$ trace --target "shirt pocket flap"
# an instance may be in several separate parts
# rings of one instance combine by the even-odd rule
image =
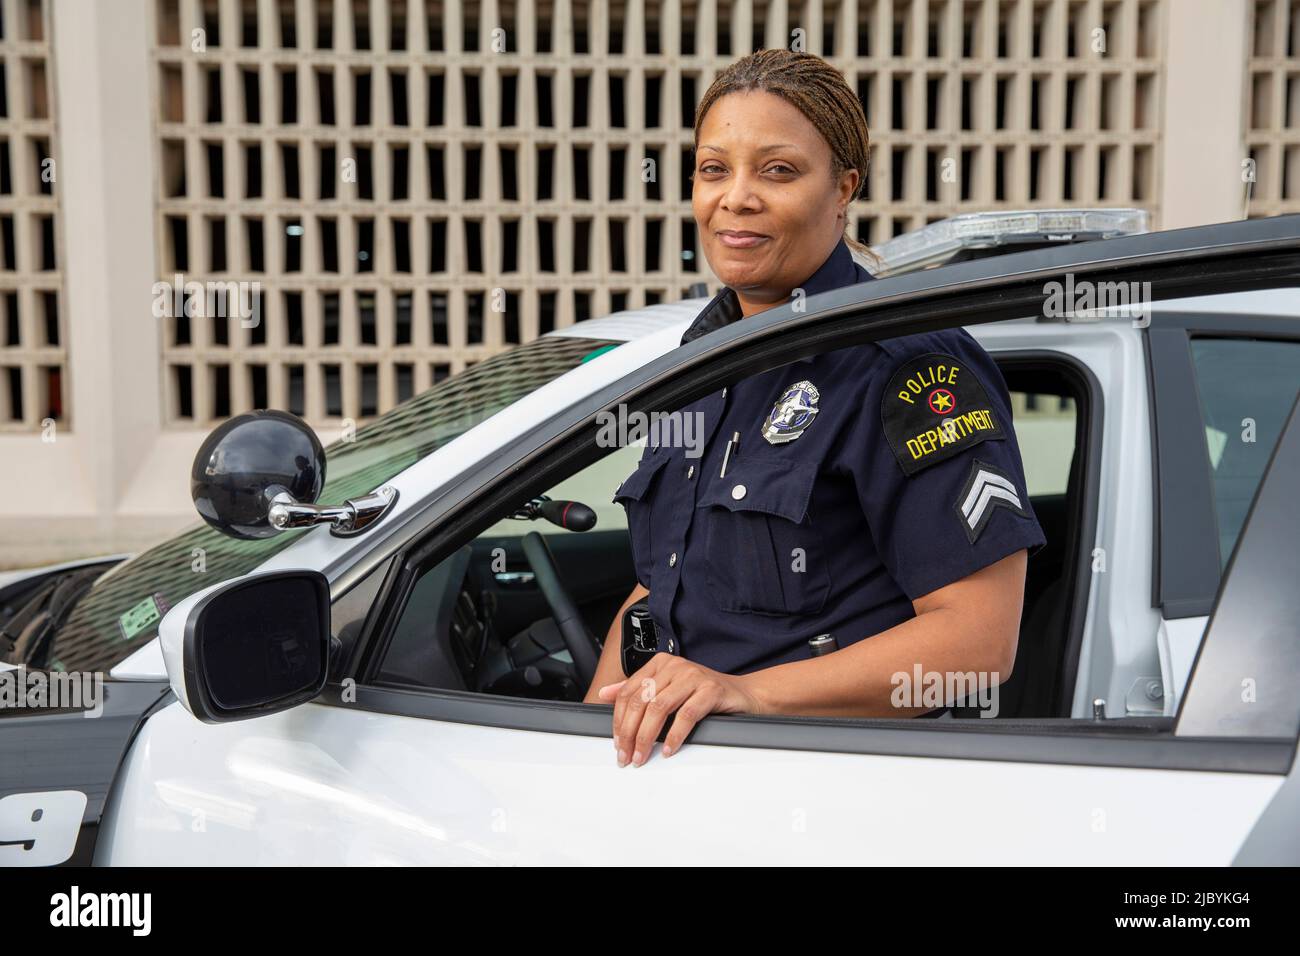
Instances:
[[[612,501],[616,503],[639,500],[644,497],[655,474],[664,466],[671,456],[664,451],[650,452],[641,459],[636,470],[623,481],[616,491]]]
[[[697,507],[715,506],[724,507],[733,512],[744,511],[760,512],[780,517],[796,523],[802,523],[807,514],[811,494],[817,475],[817,465],[801,462],[745,462],[735,461],[730,464],[725,478],[715,480],[697,503]]]

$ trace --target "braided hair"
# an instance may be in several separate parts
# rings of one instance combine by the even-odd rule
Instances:
[[[866,188],[870,148],[868,125],[860,102],[840,72],[825,60],[813,54],[777,48],[758,50],[728,66],[718,74],[698,104],[694,121],[694,141],[697,148],[703,121],[708,111],[717,100],[730,93],[760,91],[780,96],[799,110],[820,132],[830,147],[832,158],[831,175],[836,180],[847,169],[858,169],[859,183],[849,202],[857,199]],[[850,248],[873,260],[875,256],[866,245],[849,235],[846,215],[844,239]]]

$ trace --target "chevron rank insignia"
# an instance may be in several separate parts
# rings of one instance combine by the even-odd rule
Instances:
[[[1023,517],[1029,516],[1015,483],[1008,474],[994,465],[975,460],[955,506],[970,543],[974,544],[997,508],[1006,508]]]

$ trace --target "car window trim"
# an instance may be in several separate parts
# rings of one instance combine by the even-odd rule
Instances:
[[[1046,368],[1072,376],[1073,384],[1084,396],[1075,424],[1075,451],[1084,455],[1079,493],[1078,537],[1072,558],[1074,574],[1065,657],[1056,676],[1057,685],[1052,696],[1053,712],[1067,718],[1072,706],[1092,584],[1091,556],[1096,540],[1104,411],[1101,385],[1086,364],[1070,354],[1052,348],[1000,350],[992,355],[998,367]],[[428,533],[395,563],[392,579],[381,591],[361,637],[354,643],[369,646],[364,664],[349,671],[361,685],[376,683],[382,660],[388,651],[404,605],[422,572],[445,556],[434,534]],[[450,550],[466,545],[475,536],[458,537]],[[491,519],[485,527],[492,527],[497,522]]]
[[[1152,582],[1152,606],[1160,609],[1165,620],[1207,616],[1210,612],[1219,583],[1222,565],[1212,482],[1212,474],[1187,331],[1178,327],[1158,327],[1154,324],[1146,330],[1151,415],[1155,528]]]
[[[1172,733],[1173,718],[1013,721],[976,719],[945,721],[921,720],[712,715],[695,727],[687,744],[830,753],[1186,771],[1285,774],[1295,753],[1295,740],[1176,738]],[[609,739],[613,706],[483,695],[470,692],[357,684],[347,690],[334,683],[313,703],[389,716],[470,724],[478,726]]]

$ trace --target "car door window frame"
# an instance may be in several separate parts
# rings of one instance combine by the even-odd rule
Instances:
[[[1013,348],[994,352],[994,360],[1003,374],[1045,373],[1065,385],[1077,406],[1073,422],[1072,457],[1071,470],[1079,471],[1068,521],[1073,536],[1064,574],[1069,575],[1067,625],[1057,666],[1050,675],[1049,716],[1070,717],[1093,577],[1091,558],[1096,542],[1104,419],[1103,390],[1091,368],[1075,357],[1056,348]],[[404,603],[421,577],[440,565],[437,549],[427,545],[413,547],[401,561],[404,576],[394,585],[401,589],[400,604],[388,615],[380,631],[375,634],[372,663],[359,677],[363,683],[396,685],[379,677],[384,658],[392,652],[397,629],[410,613]],[[440,685],[436,689],[462,689],[458,686]],[[468,539],[459,542],[459,548],[473,543]],[[625,586],[619,595],[619,604],[628,590]],[[421,690],[435,689],[427,684],[419,684]],[[490,525],[488,531],[498,527],[499,520]]]

